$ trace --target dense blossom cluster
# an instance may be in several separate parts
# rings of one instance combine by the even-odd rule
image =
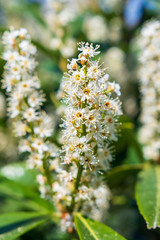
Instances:
[[[159,140],[160,130],[159,126],[160,120],[160,67],[159,69],[160,63],[160,22],[152,20],[152,21],[147,23],[142,29],[141,34],[140,45],[143,50],[142,50],[140,58],[141,65],[140,72],[141,90],[142,98],[141,102],[142,106],[141,121],[143,125],[140,132],[140,139],[145,146],[144,151],[145,156],[147,159],[151,159],[155,161],[160,161],[160,138]]]
[[[63,157],[64,162],[68,164],[76,160],[86,169],[88,168],[91,170],[97,166],[103,170],[108,168],[108,164],[112,159],[112,148],[110,148],[110,141],[117,141],[117,125],[119,125],[117,118],[122,113],[120,103],[118,97],[113,98],[113,96],[120,95],[120,87],[118,83],[108,81],[109,76],[104,70],[100,68],[99,61],[94,61],[90,59],[98,54],[97,50],[99,46],[93,47],[92,45],[81,43],[79,49],[80,53],[78,59],[73,59],[68,65],[69,72],[64,79],[63,83],[65,94],[64,102],[68,105],[66,109],[64,122],[62,126],[64,127],[63,133],[64,139],[64,145],[63,150],[65,153]]]
[[[121,106],[118,96],[120,96],[120,86],[114,82],[109,81],[109,75],[105,73],[98,61],[91,59],[100,53],[97,50],[100,46],[93,47],[93,45],[88,43],[80,43],[78,48],[80,52],[78,59],[72,59],[68,64],[68,73],[66,74],[62,83],[62,88],[64,92],[64,101],[67,106],[65,110],[65,114],[62,126],[64,128],[62,136],[63,147],[60,154],[60,159],[56,154],[56,149],[48,139],[52,133],[52,121],[41,108],[41,106],[45,100],[43,92],[40,89],[40,85],[35,70],[37,64],[34,57],[36,52],[36,48],[32,44],[26,29],[15,30],[13,29],[4,33],[3,40],[5,47],[3,58],[6,62],[3,82],[3,86],[6,90],[8,95],[8,111],[9,115],[14,121],[14,131],[16,135],[20,140],[19,148],[20,152],[28,152],[28,161],[29,167],[39,169],[40,173],[37,175],[37,179],[40,184],[40,190],[43,197],[50,195],[52,200],[56,202],[58,210],[61,214],[61,229],[71,232],[74,227],[72,211],[80,211],[97,220],[101,220],[108,207],[108,201],[110,197],[110,193],[108,188],[103,182],[103,171],[107,170],[113,157],[113,149],[110,142],[117,140],[117,136],[118,116],[121,115]],[[52,172],[56,173],[53,182],[52,177]]]
[[[107,170],[112,159],[113,148],[111,146],[111,142],[117,140],[117,134],[118,118],[121,113],[121,105],[117,95],[120,96],[120,87],[118,83],[108,81],[109,75],[105,74],[105,70],[101,68],[99,61],[94,61],[92,58],[99,54],[97,50],[100,46],[93,47],[93,45],[88,43],[80,43],[78,49],[80,52],[78,59],[72,59],[68,64],[68,72],[65,76],[62,83],[62,89],[64,92],[64,101],[67,105],[62,126],[64,128],[63,133],[63,148],[61,154],[61,159],[64,164],[63,170],[57,167],[56,170],[58,173],[58,179],[53,186],[53,191],[56,192],[55,197],[58,202],[67,204],[65,211],[69,213],[65,215],[67,222],[71,224],[71,215],[69,215],[70,210],[80,211],[100,220],[103,216],[103,213],[108,206],[109,190],[103,183],[103,175],[101,176],[100,172]],[[62,223],[65,221],[63,216]],[[63,179],[65,179],[65,185],[64,183]]]
[[[8,113],[11,118],[14,119],[14,131],[16,136],[20,138],[19,151],[22,152],[29,152],[28,160],[28,164],[30,168],[34,167],[40,170],[42,174],[38,175],[37,181],[40,182],[40,189],[42,196],[45,196],[49,189],[49,185],[51,185],[43,174],[46,175],[45,172],[49,166],[49,162],[54,156],[55,149],[53,145],[47,142],[47,138],[51,136],[53,130],[52,127],[52,121],[48,115],[42,110],[41,111],[41,106],[45,100],[43,92],[40,89],[40,84],[37,76],[35,72],[35,68],[37,64],[34,57],[36,53],[36,48],[31,43],[30,37],[28,34],[26,29],[14,30],[12,27],[11,30],[4,33],[3,38],[3,42],[5,46],[5,51],[3,55],[3,59],[7,61],[5,65],[4,79],[2,80],[3,88],[5,88],[8,95]]]

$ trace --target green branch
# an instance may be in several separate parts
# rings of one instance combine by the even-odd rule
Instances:
[[[50,195],[52,195],[52,178],[51,173],[49,167],[48,157],[44,157],[43,160],[43,165],[44,173],[47,179],[47,184],[49,185],[50,189]]]

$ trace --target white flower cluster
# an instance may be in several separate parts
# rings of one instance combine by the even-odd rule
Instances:
[[[55,194],[56,201],[60,203],[65,203],[66,208],[63,207],[63,212],[65,212],[62,217],[62,228],[65,228],[65,222],[71,228],[71,219],[70,211],[80,211],[91,216],[100,220],[108,206],[109,192],[108,188],[103,183],[102,177],[100,174],[100,170],[104,171],[108,169],[109,164],[112,160],[112,155],[113,149],[110,142],[117,140],[117,134],[118,118],[121,113],[121,104],[118,97],[120,94],[120,86],[114,82],[108,81],[109,75],[105,73],[98,61],[91,59],[100,53],[97,50],[100,46],[93,47],[93,45],[88,43],[80,43],[78,49],[80,52],[78,59],[72,59],[67,66],[69,70],[62,82],[62,88],[65,94],[64,101],[67,105],[65,113],[65,118],[62,125],[63,129],[63,148],[61,154],[62,161],[64,164],[63,169],[57,166],[56,169],[58,176],[57,180],[53,185],[53,190]],[[68,222],[70,218],[70,225]]]
[[[83,29],[84,33],[86,33],[88,40],[94,42],[102,42],[106,41],[109,35],[109,30],[107,25],[106,24],[105,18],[99,15],[95,15],[95,16],[86,17],[83,24]]]
[[[78,195],[77,193],[76,201],[79,202],[78,207],[81,208],[81,212],[85,215],[86,214],[90,217],[96,220],[101,221],[105,215],[104,212],[107,212],[109,204],[110,196],[110,192],[107,186],[103,183],[103,179],[102,177],[98,175],[99,176],[90,173],[86,174],[85,171],[82,176],[83,182],[79,188]]]
[[[108,81],[109,75],[104,70],[100,68],[99,61],[94,61],[92,58],[99,54],[97,50],[99,46],[94,47],[88,43],[80,43],[79,46],[80,53],[77,59],[73,59],[68,65],[69,72],[66,75],[63,81],[62,87],[65,93],[64,101],[67,105],[65,113],[65,119],[62,125],[64,127],[63,134],[63,147],[61,153],[61,159],[64,165],[60,165],[59,158],[55,158],[55,148],[48,139],[52,133],[51,121],[45,112],[41,110],[41,105],[45,101],[44,96],[40,89],[39,81],[35,71],[36,64],[35,59],[36,48],[31,43],[30,37],[25,29],[16,30],[12,29],[4,33],[3,38],[3,42],[5,46],[5,51],[2,58],[7,61],[5,67],[3,86],[6,90],[8,95],[8,112],[11,118],[14,119],[14,130],[17,136],[21,139],[19,147],[20,152],[29,152],[28,162],[30,167],[39,169],[40,173],[37,177],[37,180],[40,184],[40,189],[42,197],[51,196],[56,201],[58,209],[61,213],[61,229],[70,231],[71,233],[74,227],[72,211],[80,211],[98,220],[103,219],[103,213],[108,209],[108,201],[110,194],[108,187],[104,185],[102,172],[107,170],[112,159],[112,155],[113,149],[110,142],[117,140],[117,136],[118,116],[121,115],[121,110],[119,98],[120,92],[120,86],[114,82]],[[55,182],[52,181],[51,170],[56,172]]]
[[[53,35],[53,37],[50,43],[50,47],[54,50],[59,50],[64,57],[71,57],[75,53],[76,47],[76,41],[73,37],[69,36],[67,36],[66,32],[68,31],[66,30],[68,23],[74,20],[74,19],[77,15],[79,10],[77,5],[77,1],[73,0],[69,0],[65,1],[61,0],[45,0],[42,5],[43,13],[44,13],[44,17]]]
[[[45,112],[41,110],[41,106],[45,100],[43,92],[40,89],[40,84],[37,76],[35,72],[35,68],[37,64],[34,57],[36,53],[36,48],[31,43],[30,37],[26,29],[15,30],[11,27],[10,31],[6,31],[3,36],[3,43],[5,47],[3,58],[6,62],[5,66],[4,79],[2,80],[3,86],[6,90],[8,97],[8,113],[11,118],[14,119],[14,131],[16,136],[20,138],[19,151],[22,152],[29,152],[28,163],[30,168],[36,167],[42,174],[47,170],[50,159],[54,157],[54,146],[47,142],[47,138],[51,136],[53,130],[52,127],[52,122]],[[42,175],[38,175],[38,180],[40,184],[40,188],[42,195],[45,195],[47,188],[45,185],[52,184],[47,182],[46,178]]]
[[[110,142],[117,140],[117,134],[118,116],[121,115],[121,103],[116,95],[120,96],[120,87],[118,83],[108,81],[109,76],[104,70],[100,68],[99,61],[94,61],[90,59],[100,53],[96,51],[100,46],[93,47],[92,45],[81,43],[79,49],[80,53],[78,59],[73,59],[68,65],[69,72],[64,79],[63,83],[64,85],[65,96],[64,100],[67,105],[64,122],[62,126],[64,127],[63,133],[64,139],[63,150],[65,153],[63,157],[64,162],[68,164],[76,160],[77,161],[86,168],[94,169],[95,166],[100,165],[103,170],[108,169],[108,164],[112,159],[112,150],[110,147]]]
[[[76,192],[75,190],[78,173],[78,169],[76,164],[65,165],[61,166],[54,159],[54,167],[57,174],[57,180],[53,184],[54,199],[61,213],[61,229],[65,231],[72,231],[74,227],[74,223],[72,213],[73,211],[77,211],[97,220],[102,221],[108,209],[110,197],[110,192],[107,186],[103,182],[103,176],[95,172],[83,171],[80,181],[77,187]]]
[[[142,127],[139,135],[141,142],[145,145],[144,150],[145,157],[148,159],[151,159],[155,161],[160,161],[160,130],[159,126],[160,122],[160,67],[160,21],[152,20],[145,25],[142,29],[141,33],[140,44],[142,50],[140,58],[141,67],[140,70],[140,78],[142,99],[141,102],[142,110],[141,117]]]

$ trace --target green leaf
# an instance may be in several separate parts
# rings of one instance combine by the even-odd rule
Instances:
[[[138,154],[137,153],[136,149],[132,146],[131,146],[129,147],[128,147],[126,159],[123,161],[123,164],[139,164],[140,163]]]
[[[0,239],[3,240],[10,240],[15,239],[30,230],[36,227],[41,224],[42,224],[48,220],[48,216],[46,215],[42,215],[41,213],[25,212],[14,212],[12,213],[7,213],[0,215]]]
[[[116,167],[115,167],[109,171],[106,175],[107,184],[108,184],[110,188],[113,188],[118,186],[123,183],[126,179],[128,177],[136,174],[143,169],[145,165],[141,164],[125,164],[127,165],[123,165]]]
[[[80,238],[80,240],[107,240],[125,240],[125,238],[120,235],[116,232],[107,226],[99,222],[91,220],[92,219],[87,218],[87,219],[83,217],[80,213],[75,213],[75,220],[76,228]]]
[[[26,163],[27,162],[14,162],[16,163],[8,164],[4,166],[0,169],[0,176],[4,176],[6,178],[14,181],[19,182],[24,185],[35,186],[37,171],[34,169],[28,169]]]
[[[26,220],[29,220],[35,218],[44,216],[43,214],[34,212],[11,212],[9,213],[1,214],[0,217],[0,228],[1,228],[7,225],[15,223]]]
[[[14,196],[19,197],[37,197],[38,195],[38,193],[36,193],[35,188],[32,186],[28,186],[24,185],[19,182],[14,181],[6,178],[2,176],[0,176],[0,193],[1,193]]]
[[[15,206],[13,210],[14,211],[15,210],[20,210],[27,207],[27,209],[32,210],[30,209],[43,212],[42,211],[47,213],[56,211],[55,210],[53,203],[41,198],[37,189],[30,185],[31,186],[25,185],[29,183],[27,183],[26,178],[24,181],[24,176],[19,178],[21,182],[17,182],[18,178],[13,180],[8,179],[0,174],[0,197],[1,195],[7,200],[8,199],[13,202]],[[8,208],[7,206],[6,210],[5,210],[4,206],[4,202],[3,205],[3,211],[6,211]],[[28,176],[30,175],[26,174],[24,175]],[[16,205],[17,205],[17,209],[16,209]]]
[[[151,167],[140,172],[138,177],[138,181],[136,185],[136,198],[139,210],[146,222],[149,229],[152,228],[160,227],[160,167],[158,166],[156,167]]]

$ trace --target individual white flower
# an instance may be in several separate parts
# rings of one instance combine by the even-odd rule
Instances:
[[[28,108],[24,113],[23,115],[25,119],[29,122],[35,121],[37,118],[37,112],[36,114],[35,109],[31,108]]]
[[[17,60],[20,56],[18,52],[16,51],[12,52],[14,51],[9,50],[3,53],[3,59],[7,61],[12,62],[17,61]]]
[[[8,71],[10,68],[11,75],[12,73],[15,77],[20,78],[21,74],[21,68],[19,64],[18,66],[18,64],[14,62],[13,64],[12,62],[8,68]]]
[[[92,44],[90,46],[89,43],[87,43],[81,42],[79,45],[79,46],[78,50],[82,52],[81,54],[85,56],[88,56],[93,57],[99,54],[100,52],[96,50],[101,46],[97,45],[96,45],[95,49]]]
[[[84,186],[79,187],[79,192],[78,197],[83,200],[90,200],[90,196],[91,198],[89,188],[83,185]]]
[[[21,111],[20,106],[18,102],[12,102],[14,103],[10,103],[8,109],[7,108],[10,117],[13,118],[17,117],[20,113],[20,109]]]
[[[35,141],[31,144],[33,148],[37,150],[39,154],[44,154],[42,153],[48,150],[48,149],[47,145],[45,143],[42,138],[37,138],[33,140]]]
[[[19,46],[24,53],[25,51],[26,55],[28,52],[33,55],[35,55],[37,50],[36,51],[36,47],[31,44],[28,40],[26,40],[22,41],[19,45]]]
[[[119,97],[121,95],[120,86],[118,83],[112,82],[113,83],[109,83],[107,89],[107,90],[115,92]]]
[[[25,56],[26,57],[22,56],[20,58],[20,63],[23,69],[23,72],[25,68],[27,71],[33,71],[35,68],[37,64],[34,59],[30,58]]]
[[[72,59],[70,63],[66,65],[68,66],[67,67],[69,70],[74,69],[76,70],[78,68],[77,59]]]
[[[37,168],[39,168],[43,166],[43,159],[42,161],[43,155],[38,153],[39,154],[36,153],[34,153],[30,155],[28,159],[28,167],[32,169],[36,167]],[[39,176],[43,176],[44,179],[44,176],[42,175]],[[38,182],[40,183],[39,180]]]
[[[42,105],[42,104],[45,100],[44,95],[36,91],[32,92],[32,93],[28,98],[28,104],[33,108],[34,108],[38,106]]]
[[[22,139],[19,144],[19,151],[22,152],[31,152],[31,145],[29,141],[30,140]]]
[[[4,32],[3,38],[2,39],[3,43],[7,45],[9,49],[10,48],[15,48],[15,41],[18,35],[19,35],[19,31],[17,30],[13,31],[13,28],[11,28],[11,31],[8,31]]]
[[[26,133],[28,129],[28,128],[27,124],[24,123],[20,121],[19,122],[15,122],[14,127],[14,131],[16,135],[16,136],[21,137],[25,135],[26,135]]]
[[[92,166],[98,165],[97,164],[97,160],[95,156],[89,152],[90,153],[86,152],[84,156],[80,156],[79,158],[80,160],[80,164],[84,166],[85,169],[90,168],[88,169],[92,170]]]
[[[30,80],[26,80],[19,82],[17,85],[17,91],[21,93],[23,95],[27,96],[29,92],[30,93],[32,90],[32,81]]]
[[[17,82],[18,84],[19,79],[20,81],[20,76],[14,76],[11,74],[6,74],[8,75],[4,74],[5,79],[3,81],[2,79],[3,88],[5,88],[7,92],[11,92],[11,91],[14,87]]]

